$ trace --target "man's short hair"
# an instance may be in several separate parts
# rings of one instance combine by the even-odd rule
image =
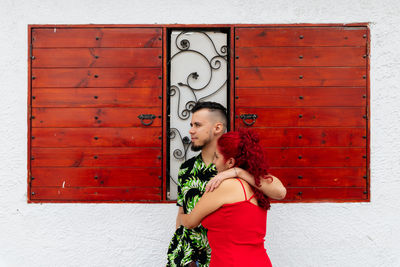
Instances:
[[[221,118],[221,122],[224,124],[225,130],[227,127],[227,112],[225,107],[218,103],[216,102],[207,101],[203,102],[197,102],[193,107],[191,110],[192,113],[194,113],[198,111],[203,109],[207,109],[211,112],[214,113],[214,112],[218,114]]]

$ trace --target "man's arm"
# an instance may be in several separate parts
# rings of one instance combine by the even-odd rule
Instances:
[[[260,190],[263,194],[272,199],[280,200],[286,197],[286,189],[278,178],[269,174],[265,176],[260,179],[260,187],[256,186],[253,176],[245,170],[241,169],[242,168],[235,167],[219,173],[209,181],[206,187],[206,192],[212,191],[219,186],[222,181],[228,178],[237,177],[241,178],[250,184],[254,187]]]
[[[195,228],[199,225],[203,218],[220,208],[223,204],[227,203],[232,200],[232,194],[230,194],[234,189],[235,181],[231,181],[227,180],[219,187],[212,192],[205,193],[198,202],[193,209],[190,214],[178,214],[178,218],[177,223],[184,226],[189,229]]]

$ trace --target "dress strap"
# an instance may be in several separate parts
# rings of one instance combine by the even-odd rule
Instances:
[[[236,178],[241,184],[242,187],[244,192],[245,198],[246,202],[247,201],[247,197],[245,189],[243,185],[243,184],[240,179]]]
[[[249,201],[256,195],[254,194],[247,200]]]

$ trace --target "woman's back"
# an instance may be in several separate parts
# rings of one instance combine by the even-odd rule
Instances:
[[[210,267],[215,266],[272,266],[264,247],[264,239],[266,232],[266,221],[267,211],[257,206],[257,202],[252,196],[248,198],[249,192],[251,196],[254,194],[247,183],[239,179],[232,179],[223,181],[229,183],[232,188],[229,199],[235,199],[236,202],[225,204],[220,208],[203,219],[202,225],[208,229],[207,235],[212,250]]]

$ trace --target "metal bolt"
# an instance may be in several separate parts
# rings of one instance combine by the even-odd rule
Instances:
[[[239,76],[236,76],[236,80],[240,79],[239,78]]]
[[[100,139],[96,136],[93,138],[96,140]]]
[[[363,136],[363,139],[366,139],[367,137],[368,136]]]
[[[36,159],[32,156],[31,159],[32,160]]]
[[[363,98],[366,98],[366,95],[363,95]]]
[[[31,119],[35,119],[35,116],[31,116]]]
[[[301,118],[304,116],[301,114],[300,113],[298,117]]]
[[[303,96],[299,96],[299,99],[303,100]]]
[[[34,60],[35,58],[35,56],[31,56],[31,59]]]
[[[163,158],[161,156],[157,156],[158,160],[159,159]]]
[[[363,75],[363,79],[366,79],[366,75]]]
[[[98,118],[99,117],[95,116],[94,119],[97,120]]]
[[[366,119],[368,117],[365,115],[363,115],[363,118]]]
[[[94,75],[94,78],[98,78],[99,77],[96,73],[96,75]]]
[[[298,155],[298,159],[302,159],[302,158],[301,154],[299,157]]]
[[[162,136],[160,136],[157,138],[161,140],[162,138]]]
[[[158,79],[162,79],[162,76],[158,76]]]
[[[158,96],[159,99],[162,99],[162,96]]]
[[[368,55],[363,55],[364,60],[367,56]]]
[[[303,55],[300,55],[299,58],[302,59],[303,59]]]
[[[236,36],[236,40],[239,40],[239,36]]]
[[[368,194],[368,192],[366,191],[362,192],[365,194]]]
[[[236,56],[236,59],[239,59],[239,56]]]
[[[366,159],[368,157],[365,155],[363,155],[363,158]]]
[[[298,179],[302,179],[303,177],[304,176],[298,175]]]
[[[363,178],[366,179],[367,177],[367,175],[364,175]]]
[[[301,75],[300,74],[299,79],[303,79],[303,75]]]
[[[98,156],[96,155],[95,154],[94,159],[98,159]]]
[[[234,117],[239,118],[239,116],[237,115]]]
[[[162,179],[162,176],[158,176],[159,179]]]
[[[161,59],[162,57],[163,56],[159,55],[158,58]]]
[[[366,38],[368,36],[365,34],[364,33],[363,38]]]
[[[97,181],[98,177],[97,175],[93,177],[95,178],[93,179],[96,179]]]
[[[240,97],[236,96],[235,95],[235,99],[238,99]]]
[[[33,97],[31,98],[35,100],[37,98],[35,96],[31,96]]]
[[[37,78],[34,76],[32,76],[32,80],[35,80]]]
[[[95,54],[95,58],[98,59],[100,57],[96,55]]]
[[[35,139],[35,137],[33,136],[30,138]]]
[[[98,96],[94,96],[95,99],[98,99]]]
[[[96,36],[96,40],[99,40],[101,38],[97,37]]]
[[[31,192],[31,195],[35,195],[35,192]]]
[[[301,196],[302,194],[301,190],[299,193],[298,191],[298,195]]]
[[[162,40],[162,37],[161,36],[157,39]]]
[[[302,135],[299,135],[298,138],[301,139],[302,139]]]
[[[303,39],[304,37],[305,36],[301,35],[300,34],[299,39]]]
[[[160,116],[159,114],[158,118],[162,118],[161,114]]]

